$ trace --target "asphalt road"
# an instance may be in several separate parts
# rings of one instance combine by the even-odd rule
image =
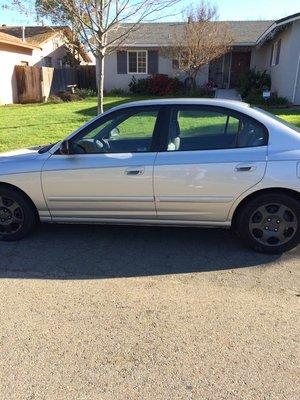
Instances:
[[[299,358],[299,344],[300,248],[282,256],[259,255],[247,250],[227,231],[185,228],[72,226],[45,226],[29,238],[20,242],[0,244],[0,399],[111,400],[174,400],[178,399],[215,400],[296,400],[300,399]]]

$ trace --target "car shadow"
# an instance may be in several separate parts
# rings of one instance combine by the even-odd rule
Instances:
[[[44,224],[30,237],[18,242],[0,242],[0,278],[18,277],[22,278],[61,279],[93,279],[123,277],[132,277],[171,274],[197,273],[255,266],[271,263],[278,259],[280,255],[265,255],[256,253],[243,247],[239,241],[230,231],[215,229],[182,228],[84,225],[50,225]]]

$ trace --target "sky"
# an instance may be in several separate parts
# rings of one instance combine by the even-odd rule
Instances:
[[[249,20],[278,19],[295,13],[300,12],[300,0],[215,0],[211,2],[218,7],[219,20]],[[27,24],[35,24],[34,16],[26,16],[15,11],[3,10],[1,6],[2,5],[9,2],[8,0],[0,0],[0,18],[0,24],[14,25]],[[183,0],[177,7],[175,12],[176,16],[165,18],[168,20],[180,20],[182,17],[180,10],[185,7],[199,4],[199,0]]]

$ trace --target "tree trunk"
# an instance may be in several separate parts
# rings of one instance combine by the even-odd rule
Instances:
[[[97,97],[98,113],[99,114],[103,113],[103,109],[104,97],[103,93],[104,91],[104,61],[105,57],[104,54],[100,53],[97,57],[97,85],[98,93]]]

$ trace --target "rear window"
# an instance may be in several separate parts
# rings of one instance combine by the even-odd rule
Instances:
[[[266,115],[288,127],[300,133],[300,128],[295,125],[291,123],[289,123],[285,120],[263,109],[256,107],[251,107],[254,109]]]

